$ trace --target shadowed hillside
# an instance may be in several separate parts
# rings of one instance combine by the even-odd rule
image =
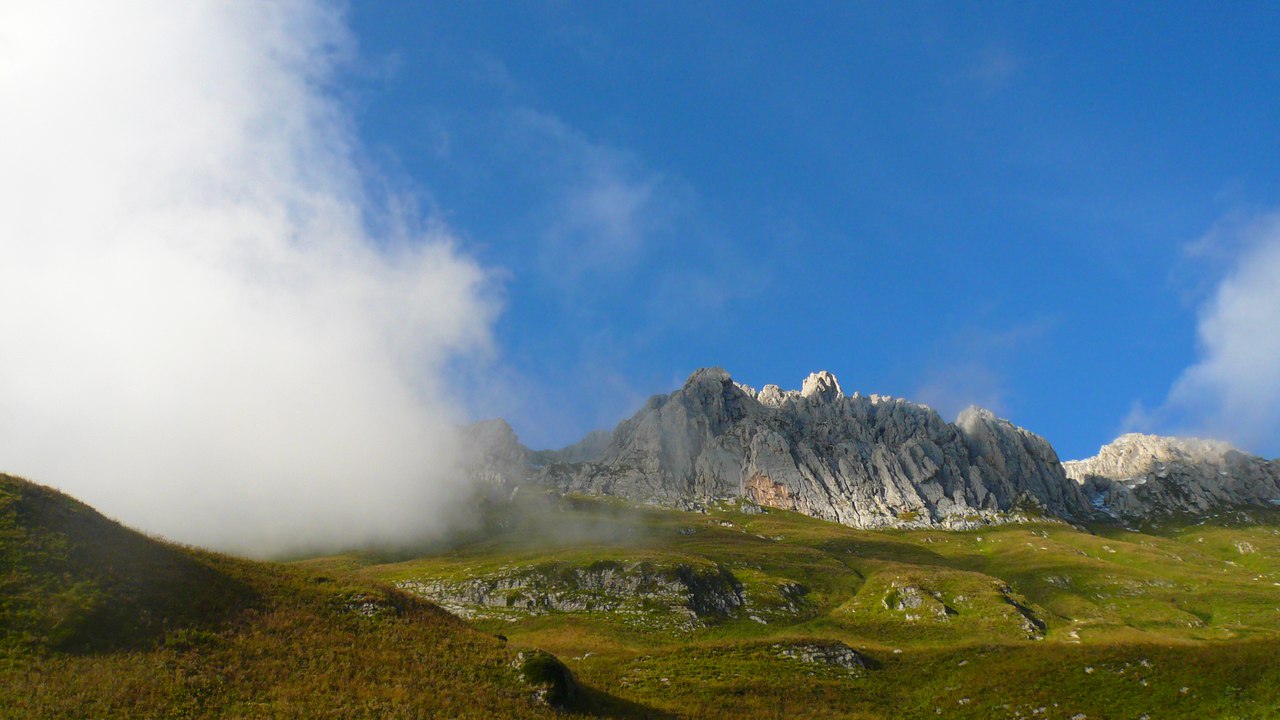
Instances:
[[[374,581],[356,580],[338,571],[321,574],[285,565],[251,562],[160,542],[113,523],[85,505],[52,489],[0,474],[0,718],[178,718],[549,717],[558,713],[533,697],[538,691],[500,638],[474,630],[431,603]],[[581,687],[571,706],[643,714],[645,709]]]
[[[86,505],[46,487],[9,476],[0,476],[0,556],[5,573],[0,579],[0,626],[7,640],[54,649],[99,651],[148,645],[169,631],[213,628],[256,602],[257,594],[252,587],[217,568],[221,560],[210,554],[157,542],[105,518]]]

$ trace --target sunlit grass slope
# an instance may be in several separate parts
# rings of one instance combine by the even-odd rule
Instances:
[[[473,629],[429,603],[375,582],[277,564],[250,562],[156,541],[116,524],[69,497],[21,479],[0,475],[0,718],[306,718],[549,717],[556,714],[534,701],[511,667],[511,653],[500,639]]]
[[[485,631],[507,635],[513,647],[543,648],[561,657],[582,680],[636,704],[636,716],[659,710],[681,717],[1280,718],[1280,527],[1275,513],[1253,511],[1133,532],[1104,526],[1086,529],[1053,522],[965,531],[861,531],[783,511],[750,514],[731,506],[700,514],[629,506],[607,499],[569,498],[519,502],[520,512],[496,510],[486,531],[454,546],[415,553],[350,555],[305,562],[310,569],[342,568],[439,597]],[[727,578],[740,587],[742,606],[697,613],[662,594],[662,578]],[[792,648],[842,643],[865,656],[866,669],[799,660]],[[490,591],[484,604],[475,602],[477,590]]]

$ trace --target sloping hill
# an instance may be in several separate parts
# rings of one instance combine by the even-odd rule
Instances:
[[[533,690],[512,667],[513,654],[499,638],[477,631],[430,603],[376,582],[354,580],[338,571],[320,574],[297,567],[247,561],[163,543],[118,525],[63,494],[18,478],[0,475],[0,718],[173,718],[550,717],[557,714],[532,698]]]
[[[0,594],[0,630],[8,641],[51,649],[85,651],[147,646],[169,630],[215,627],[257,600],[255,589],[217,569],[219,558],[158,542],[116,524],[84,504],[51,489],[17,478],[0,475]]]

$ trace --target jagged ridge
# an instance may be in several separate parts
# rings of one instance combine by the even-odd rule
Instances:
[[[1079,486],[1067,479],[1049,442],[975,407],[965,411],[954,425],[946,422],[930,407],[882,396],[845,395],[835,377],[825,372],[812,374],[797,392],[768,385],[761,391],[734,382],[724,369],[697,370],[677,392],[652,397],[636,415],[620,424],[594,460],[570,462],[564,453],[534,453],[517,444],[508,426],[487,426],[486,433],[505,435],[485,466],[490,480],[500,474],[509,483],[536,482],[560,491],[611,495],[673,507],[689,507],[734,497],[860,527],[945,525],[951,527],[1023,517],[1027,511],[1071,519],[1086,518],[1091,509]],[[501,464],[506,472],[492,472]]]
[[[1127,520],[1176,513],[1200,514],[1227,507],[1280,505],[1280,460],[1267,461],[1217,441],[1128,434],[1102,449],[1096,458],[1062,463],[1048,441],[974,406],[948,424],[930,407],[883,395],[845,395],[837,379],[827,371],[810,374],[798,392],[767,384],[761,391],[736,382],[719,367],[695,371],[681,389],[652,397],[635,415],[619,424],[611,435],[599,431],[560,451],[532,451],[520,444],[510,426],[498,419],[477,424],[469,430],[474,458],[469,472],[491,486],[504,488],[533,483],[558,491],[619,496],[635,501],[688,509],[721,500],[741,499],[860,527],[967,526],[1047,515],[1071,521],[1112,517]]]

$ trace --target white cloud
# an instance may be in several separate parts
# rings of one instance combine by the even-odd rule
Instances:
[[[945,419],[954,421],[965,408],[974,405],[990,410],[998,415],[1007,414],[1005,399],[1006,392],[1003,376],[985,362],[977,359],[969,359],[931,370],[921,385],[915,390],[910,399],[932,407]]]
[[[340,543],[392,540],[423,532],[455,514],[454,501],[466,492],[451,467],[449,429],[457,417],[443,378],[446,364],[487,349],[494,313],[487,272],[459,252],[443,229],[410,238],[407,230],[371,237],[353,135],[342,109],[324,91],[335,65],[351,50],[340,12],[318,2],[241,3],[145,1],[110,3],[31,1],[0,5],[0,299],[0,468],[60,487],[128,523],[180,540],[261,554],[301,542]]]
[[[544,182],[550,191],[542,234],[539,261],[542,272],[556,284],[567,290],[593,279],[614,279],[643,261],[665,237],[685,200],[677,184],[646,168],[628,151],[592,140],[554,116],[524,108],[512,114],[513,128],[522,148],[532,148]]]
[[[1237,242],[1230,243],[1239,249],[1235,263],[1200,309],[1198,324],[1199,360],[1180,375],[1161,406],[1149,412],[1137,406],[1127,424],[1137,429],[1207,436],[1228,440],[1245,449],[1273,456],[1280,454],[1280,214],[1273,214],[1239,227]]]
[[[939,346],[940,356],[932,367],[927,368],[922,381],[910,397],[937,410],[944,418],[953,419],[969,405],[977,405],[1002,416],[1010,411],[1007,401],[1008,392],[1006,378],[1009,366],[1014,360],[1036,346],[1053,328],[1053,318],[1042,317],[1000,330],[983,329],[970,327],[944,340]]]

